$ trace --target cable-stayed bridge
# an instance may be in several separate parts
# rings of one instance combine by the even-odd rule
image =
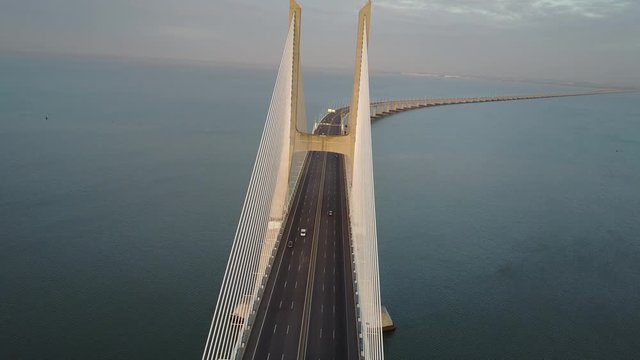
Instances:
[[[371,6],[369,1],[359,12],[353,89],[350,105],[329,113],[309,134],[306,130],[302,74],[300,70],[300,26],[301,10],[295,0],[290,0],[289,27],[276,82],[260,144],[203,354],[203,359],[383,359],[381,308],[371,140],[371,120],[408,110],[432,106],[495,101],[519,100],[578,95],[568,94],[369,102],[368,46]]]
[[[382,359],[382,335],[371,143],[371,132],[367,46],[371,6],[368,2],[359,12],[355,75],[348,124],[344,124],[341,114],[328,117],[311,133],[306,132],[306,116],[304,108],[303,79],[300,69],[300,25],[301,9],[295,1],[291,0],[288,33],[265,126],[204,352],[203,359],[279,359],[312,358]]]

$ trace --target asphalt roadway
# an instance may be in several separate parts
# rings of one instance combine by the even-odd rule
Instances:
[[[347,200],[346,195],[344,157],[339,154],[324,152],[310,152],[307,156],[284,230],[273,265],[244,354],[244,359],[265,359],[269,360],[302,359],[358,359],[358,346],[351,259]],[[336,113],[329,113],[316,129],[316,134],[327,135],[340,135],[340,116]],[[301,229],[306,229],[306,236],[301,236]],[[290,240],[294,246],[286,246]]]

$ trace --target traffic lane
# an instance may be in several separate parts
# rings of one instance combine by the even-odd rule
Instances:
[[[310,320],[310,328],[308,348],[308,353],[323,359],[344,358],[344,352],[340,351],[334,354],[335,344],[335,338],[342,336],[341,331],[335,332],[336,326],[335,320],[333,315],[336,308],[335,294],[336,288],[336,268],[335,264],[337,231],[335,217],[327,214],[329,210],[336,213],[340,212],[335,201],[337,187],[335,181],[337,173],[337,163],[334,156],[330,153],[327,167],[326,190],[323,195],[324,201],[321,220],[323,227],[319,241],[320,246],[316,268],[316,279],[312,301],[312,316]]]
[[[267,285],[263,294],[264,297],[260,304],[255,324],[250,336],[245,353],[245,358],[253,358],[256,354],[260,345],[260,340],[267,317],[271,315],[267,310],[274,292],[277,281],[276,276],[278,274],[285,256],[285,249],[281,241],[274,264],[278,264],[276,271],[268,278]],[[307,176],[312,166],[308,158],[302,172],[303,177],[299,193],[295,194],[294,203],[294,209],[299,209],[302,199],[303,192],[308,188],[310,182]],[[292,225],[294,221],[293,217],[286,219],[284,234],[291,230]]]
[[[297,345],[295,341],[295,335],[298,334],[301,326],[302,308],[305,299],[306,279],[305,275],[308,275],[310,250],[310,242],[306,239],[310,239],[315,235],[310,231],[315,225],[315,213],[317,210],[317,205],[319,186],[319,180],[317,185],[315,184],[309,188],[305,197],[315,197],[313,204],[304,200],[305,208],[309,210],[307,226],[307,231],[308,235],[305,237],[299,237],[299,229],[305,227],[305,219],[307,216],[304,209],[300,214],[299,227],[294,229],[294,231],[288,240],[295,241],[294,247],[290,249],[292,256],[291,264],[294,272],[297,267],[298,274],[292,290],[294,298],[291,302],[291,311],[286,317],[280,316],[278,322],[274,327],[274,334],[279,332],[283,334],[283,340],[278,337],[272,338],[273,345],[271,354],[274,355],[281,353],[288,357],[287,355],[295,357],[297,349]],[[322,171],[322,162],[308,174],[316,179],[320,178]],[[322,161],[322,153],[311,154],[314,161]],[[298,256],[296,248],[301,249],[299,261],[295,258]]]
[[[353,301],[349,302],[347,296],[350,296],[352,300],[354,295],[346,291],[347,283],[352,279],[346,275],[350,274],[345,269],[344,252],[348,251],[348,248],[345,249],[345,243],[343,238],[341,238],[339,249],[336,255],[336,286],[335,297],[336,309],[333,315],[336,322],[336,333],[341,333],[336,344],[336,350],[341,351],[345,358],[358,358],[358,352],[353,350],[357,348],[357,338],[354,333],[350,333],[346,330],[350,326],[355,326],[355,317],[349,317],[347,309],[351,307],[356,307]]]
[[[296,313],[282,315],[276,308],[283,296],[280,286],[282,284],[281,275],[282,267],[289,267],[290,264],[294,269],[305,268],[296,261],[302,258],[298,257],[290,257],[291,254],[286,252],[286,241],[281,241],[280,246],[285,251],[282,255],[281,270],[275,273],[274,281],[270,298],[263,310],[265,312],[261,328],[263,330],[258,333],[254,352],[252,357],[260,358],[272,352],[276,353],[282,350],[279,339],[273,336],[277,330],[277,323],[287,322],[288,319],[292,324],[296,324],[295,320]],[[315,179],[317,179],[321,164],[317,163],[318,155],[311,154],[303,185],[300,189],[296,212],[289,213],[294,216],[287,222],[288,226],[284,234],[288,233],[287,240],[295,237],[301,224],[306,224],[299,215],[304,214],[307,207],[314,206],[317,199],[308,196],[309,192],[317,194],[318,188]],[[299,311],[293,302],[293,311]],[[303,293],[301,299],[305,299]]]
[[[306,217],[307,209],[311,210],[317,208],[318,198],[313,196],[319,192],[319,183],[318,179],[322,171],[322,166],[320,154],[312,154],[313,163],[313,170],[309,174],[312,178],[313,184],[308,188],[301,212],[296,214],[297,223],[287,240],[295,242],[293,248],[287,248],[288,254],[288,262],[285,279],[278,279],[281,292],[278,296],[279,302],[270,310],[276,314],[273,326],[273,334],[270,339],[267,356],[285,356],[285,358],[295,358],[298,346],[297,335],[300,331],[303,305],[305,298],[306,276],[309,265],[310,242],[305,239],[314,234],[308,232],[315,225],[315,217]],[[307,227],[307,237],[301,237],[299,229]],[[293,281],[293,285],[289,286],[289,281]],[[289,274],[295,274],[292,278]]]
[[[317,128],[316,133],[322,135],[336,135],[340,134],[340,130],[336,131],[332,128],[334,128],[341,123],[341,118],[339,114],[335,113],[329,113],[321,120]]]
[[[338,119],[341,117],[336,113],[329,113],[319,122],[322,123],[332,123],[336,121],[336,117]]]
[[[291,314],[285,321],[287,322],[281,324],[281,330],[283,353],[287,359],[291,359],[295,358],[297,354],[299,335],[302,325],[301,320],[303,315],[304,289],[306,285],[306,270],[309,265],[309,256],[305,255],[303,261],[297,261],[298,265],[292,262],[291,273],[291,279],[288,285],[291,289],[293,299],[290,306],[293,307]],[[294,257],[299,255],[294,253],[296,248],[301,244],[296,244],[291,250]]]
[[[262,326],[262,330],[259,335],[257,354],[266,354],[267,356],[271,353],[280,353],[282,350],[279,345],[277,334],[276,336],[277,325],[283,321],[282,319],[293,315],[281,312],[281,305],[289,295],[282,291],[282,277],[287,275],[283,268],[290,269],[290,265],[298,258],[292,258],[290,253],[286,247],[286,242],[294,236],[298,227],[299,222],[297,217],[294,217],[289,229],[288,236],[284,237],[280,245],[285,247],[284,250],[283,259],[278,272],[274,274],[275,278],[274,290],[271,295],[266,312],[266,317]],[[306,202],[304,198],[298,204],[296,214],[304,210]],[[313,174],[316,164],[310,163],[310,174]],[[307,189],[313,189],[313,185],[310,181]]]
[[[322,305],[319,312],[316,305],[313,314],[320,314],[322,319],[318,321],[317,317],[312,318],[314,322],[310,328],[318,330],[308,338],[312,344],[309,344],[310,353],[317,354],[322,358],[358,358],[357,337],[355,318],[355,306],[351,274],[351,263],[349,235],[347,231],[348,223],[346,205],[346,196],[343,184],[343,155],[332,154],[335,156],[328,155],[330,160],[328,166],[336,165],[341,171],[332,178],[336,181],[336,200],[339,204],[334,203],[331,195],[332,189],[325,193],[328,203],[333,205],[334,209],[342,209],[335,214],[335,219],[339,219],[339,224],[335,224],[335,228],[339,235],[334,237],[334,248],[329,243],[326,250],[330,253],[332,248],[336,253],[336,259],[331,256],[330,261],[326,266],[333,266],[332,271],[336,274],[325,279],[325,288],[324,297],[321,301],[327,309],[325,312]],[[341,129],[336,126],[325,126],[329,129],[325,133],[331,135],[339,135]],[[334,115],[326,118],[327,122],[333,125],[340,124],[340,117]],[[332,328],[331,339],[333,343],[327,342],[328,338],[327,331]],[[325,341],[321,341],[319,328],[323,329]],[[327,285],[331,281],[331,293],[327,292]],[[318,275],[322,276],[318,270]],[[322,286],[318,285],[317,289]]]
[[[273,301],[273,306],[268,310],[272,315],[264,326],[268,329],[274,328],[272,335],[267,332],[261,341],[265,342],[263,353],[266,351],[266,356],[272,355],[285,354],[290,347],[285,347],[284,340],[288,336],[282,337],[277,334],[279,324],[281,332],[284,329],[286,336],[286,326],[289,326],[289,333],[297,333],[290,327],[299,328],[299,321],[295,321],[297,317],[301,317],[301,308],[294,303],[304,300],[304,294],[299,294],[296,296],[295,289],[302,289],[302,285],[298,288],[294,282],[293,290],[288,291],[284,286],[282,278],[276,278],[278,290],[274,296],[276,301]],[[314,207],[317,200],[308,194],[317,193],[318,189],[313,180],[317,178],[317,173],[320,169],[320,165],[317,162],[318,156],[315,154],[311,154],[312,161],[309,174],[311,180],[306,190],[300,206],[300,211],[296,213],[292,224],[292,228],[286,241],[295,241],[299,234],[299,229],[311,224],[312,219],[306,220],[306,212],[307,208]],[[296,254],[296,248],[294,244],[294,248],[287,248],[287,273],[290,273],[292,267],[297,272],[303,273],[300,269],[305,269],[308,265],[308,256],[304,255],[305,250],[304,246],[298,246],[299,255]],[[284,303],[287,302],[283,311],[280,306],[281,302]],[[299,281],[304,282],[302,276]],[[290,305],[287,311],[286,305]]]
[[[301,330],[304,305],[309,267],[311,266],[310,261],[312,242],[314,235],[313,230],[315,226],[315,217],[319,200],[318,195],[320,183],[321,172],[315,178],[318,187],[314,188],[314,192],[307,194],[316,197],[315,203],[307,208],[309,210],[306,216],[313,220],[307,228],[307,236],[303,237],[298,236],[294,247],[290,251],[295,254],[296,248],[302,248],[304,252],[304,260],[298,266],[294,286],[296,301],[297,310],[294,318],[290,318],[289,321],[294,322],[293,328],[291,324],[283,325],[283,329],[288,325],[290,331],[287,335],[284,344],[286,351],[283,352],[286,358],[296,358],[299,342],[299,335]],[[319,153],[314,155],[316,161],[320,162],[321,167],[322,162],[321,154]]]
[[[305,298],[303,316],[301,320],[302,326],[299,336],[299,341],[297,357],[303,357],[306,352],[306,347],[308,343],[309,324],[309,320],[312,314],[311,304],[313,296],[313,290],[315,282],[315,267],[317,263],[317,251],[320,234],[322,227],[321,223],[322,215],[322,205],[324,188],[326,176],[326,162],[327,158],[326,153],[322,152],[322,167],[323,171],[319,177],[320,185],[320,189],[317,195],[319,200],[315,211],[313,215],[316,220],[312,233],[311,242],[311,249],[309,267],[307,270],[307,281],[305,289]]]
[[[307,176],[313,169],[313,165],[310,158],[305,165],[302,175],[304,176],[302,180],[303,181],[298,191],[295,195],[294,202],[294,210],[289,214],[293,214],[297,211],[300,211],[303,205],[304,195],[311,182],[311,177]],[[274,275],[269,277],[266,288],[264,293],[265,299],[270,299],[273,295],[274,285],[277,281],[275,276],[278,272],[273,273]],[[285,222],[285,228],[283,234],[290,234],[295,221],[295,217],[288,217]],[[285,249],[281,241],[277,254],[278,265],[281,266],[282,262],[286,254]],[[256,324],[264,324],[264,319],[268,313],[265,311],[260,311],[256,320]],[[268,305],[268,301],[263,301],[260,306],[261,310]],[[264,314],[262,321],[260,321],[260,314]]]
[[[335,221],[334,227],[336,234],[332,234],[330,226],[327,236],[328,241],[326,245],[327,257],[323,264],[324,257],[318,257],[318,277],[325,276],[325,285],[323,294],[320,283],[313,298],[316,303],[314,322],[311,327],[315,332],[310,335],[309,353],[316,354],[323,359],[358,359],[358,344],[356,328],[355,309],[351,268],[351,260],[348,227],[348,214],[346,196],[343,177],[344,171],[343,156],[330,157],[335,159],[326,166],[336,167],[336,173],[329,182],[329,189],[325,194],[328,206],[323,214],[332,219],[322,219],[329,222]],[[328,210],[334,209],[333,217],[328,216]],[[327,272],[322,273],[320,269],[326,265]],[[335,258],[331,255],[331,250],[335,251]],[[320,302],[324,305],[317,309]],[[331,290],[327,287],[331,283]],[[328,271],[332,267],[331,273]]]
[[[337,176],[338,186],[341,190],[341,197],[339,198],[340,206],[343,210],[340,216],[342,235],[342,257],[341,255],[343,275],[341,276],[344,280],[344,285],[342,297],[344,300],[344,315],[346,320],[345,329],[345,346],[350,358],[358,358],[359,354],[359,348],[356,318],[355,293],[353,279],[353,275],[351,245],[351,237],[349,225],[349,214],[348,203],[345,180],[346,166],[344,160],[344,156],[340,155],[339,167],[338,171],[340,175]]]
[[[344,189],[340,187],[340,181],[342,174],[340,171],[340,163],[342,160],[339,156],[335,156],[334,159],[335,172],[336,174],[332,180],[335,190],[335,194],[328,194],[332,203],[334,209],[339,209],[333,216],[334,226],[333,241],[330,245],[332,252],[330,260],[333,267],[330,277],[331,286],[332,286],[331,292],[324,296],[331,302],[332,306],[331,312],[325,312],[323,315],[325,323],[333,324],[332,334],[333,346],[330,348],[325,348],[325,358],[337,358],[348,359],[349,355],[345,346],[347,339],[345,330],[347,320],[344,315],[345,307],[344,296],[344,282],[342,258],[341,256],[344,242],[342,227],[346,226],[340,221],[342,213],[346,212],[338,198],[344,196]]]
[[[339,358],[344,359],[358,359],[356,332],[352,331],[348,332],[349,325],[355,328],[355,312],[351,312],[352,316],[346,311],[350,306],[354,306],[353,295],[346,292],[346,282],[351,281],[350,272],[345,270],[344,255],[345,246],[349,248],[349,243],[344,241],[348,235],[343,227],[347,226],[341,215],[348,213],[344,208],[346,201],[342,179],[343,169],[342,158],[340,155],[333,164],[337,169],[337,173],[331,181],[333,185],[339,192],[330,191],[325,194],[329,205],[326,210],[334,208],[334,216],[327,220],[334,223],[335,234],[331,232],[331,226],[328,231],[326,248],[327,254],[325,263],[326,267],[324,293],[319,285],[314,301],[322,302],[324,306],[316,307],[315,313],[319,316],[312,327],[316,332],[309,340],[314,343],[309,345],[309,349],[314,349],[312,353],[323,359]],[[319,267],[325,265],[318,264]],[[319,276],[324,275],[319,272]]]
[[[303,288],[300,283],[307,284],[302,272],[300,275],[300,280],[294,281],[294,290],[286,291],[284,284],[289,284],[289,280],[285,279],[283,284],[281,279],[275,278],[276,284],[282,284],[282,294],[275,295],[280,301],[274,301],[270,309],[268,309],[263,323],[263,327],[269,329],[273,324],[273,331],[271,336],[268,331],[264,332],[265,335],[258,339],[258,343],[256,347],[261,348],[260,343],[265,343],[265,337],[271,340],[268,342],[269,346],[265,346],[268,355],[270,350],[276,353],[294,348],[292,337],[285,336],[299,332],[300,322],[295,320],[297,314],[296,308],[301,311],[300,307],[295,307],[296,299],[300,305],[304,298],[304,293],[295,291]],[[309,171],[302,174],[303,181],[307,181],[307,187],[303,185],[299,191],[304,193],[304,199],[298,204],[300,213],[290,222],[288,231],[289,237],[285,241],[281,242],[280,246],[285,246],[288,240],[296,241],[297,231],[306,221],[308,228],[313,227],[313,222],[315,218],[311,216],[314,208],[314,204],[310,202],[313,197],[312,193],[317,195],[315,201],[317,204],[318,172],[322,171],[321,166],[317,164],[321,159],[321,153],[311,153],[309,159]],[[300,258],[296,261],[295,256],[288,259],[287,263],[287,268],[296,268],[297,263],[298,269],[309,268],[308,258],[308,254],[301,253]],[[279,310],[281,310],[280,302],[286,304],[291,298],[290,312],[281,314]],[[322,126],[329,129],[318,128],[325,134],[328,133],[339,133],[339,129],[331,126]],[[339,123],[340,117],[334,113],[324,121],[332,124]],[[284,343],[279,337],[278,327],[280,327],[280,331],[284,331]],[[274,310],[277,302],[278,311]],[[274,293],[272,292],[271,300],[273,300]],[[275,317],[269,316],[275,312]],[[298,227],[294,226],[297,221]],[[310,243],[308,249],[310,253]],[[308,211],[305,215],[305,209]],[[297,327],[297,331],[293,330]]]
[[[330,257],[335,275],[325,279],[325,292],[323,301],[327,309],[331,303],[331,311],[320,311],[322,318],[320,325],[324,330],[325,342],[320,341],[320,332],[310,336],[310,349],[317,348],[319,352],[310,352],[319,355],[323,358],[358,358],[358,345],[355,312],[355,305],[352,279],[350,241],[348,230],[348,216],[347,203],[344,184],[344,155],[332,154],[328,166],[335,165],[338,173],[332,178],[335,182],[335,198],[331,196],[332,189],[326,193],[328,204],[332,204],[334,209],[341,209],[337,211],[334,210],[335,228],[337,236],[333,236],[334,241],[333,248],[329,242],[326,250],[329,254],[332,248],[336,254],[336,258]],[[328,126],[328,135],[339,135],[341,128],[336,126]],[[340,125],[340,116],[327,117],[328,122],[333,125]],[[328,328],[332,328],[331,339],[334,344],[328,344],[326,340],[328,336],[326,333]],[[327,292],[327,284],[332,281],[331,293]],[[312,329],[318,329],[318,326],[311,326]]]

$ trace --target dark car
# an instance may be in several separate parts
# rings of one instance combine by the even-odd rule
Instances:
[[[287,243],[287,247],[289,248],[292,248],[293,246],[293,241],[289,240]]]

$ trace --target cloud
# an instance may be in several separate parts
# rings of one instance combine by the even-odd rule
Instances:
[[[377,0],[375,6],[408,15],[422,15],[429,13],[435,16],[453,16],[475,20],[490,20],[496,22],[512,22],[550,18],[560,16],[572,16],[572,17],[593,19],[610,17],[622,12],[633,3],[627,0],[490,0],[484,1],[466,0]]]
[[[622,11],[632,4],[628,1],[620,0],[538,0],[533,2],[533,8],[538,9],[541,14],[548,14],[557,13],[584,17],[587,18],[602,18],[611,16]]]
[[[639,83],[640,43],[637,36],[640,32],[640,0],[374,0],[371,52],[371,69],[395,71],[566,79],[629,83]],[[288,17],[288,0],[190,0],[188,6],[174,0],[121,0],[99,1],[73,0],[0,0],[0,52],[18,52],[88,54],[265,64],[271,65],[279,63]],[[364,0],[299,0],[303,8],[303,66],[333,67],[351,69],[357,13]]]

